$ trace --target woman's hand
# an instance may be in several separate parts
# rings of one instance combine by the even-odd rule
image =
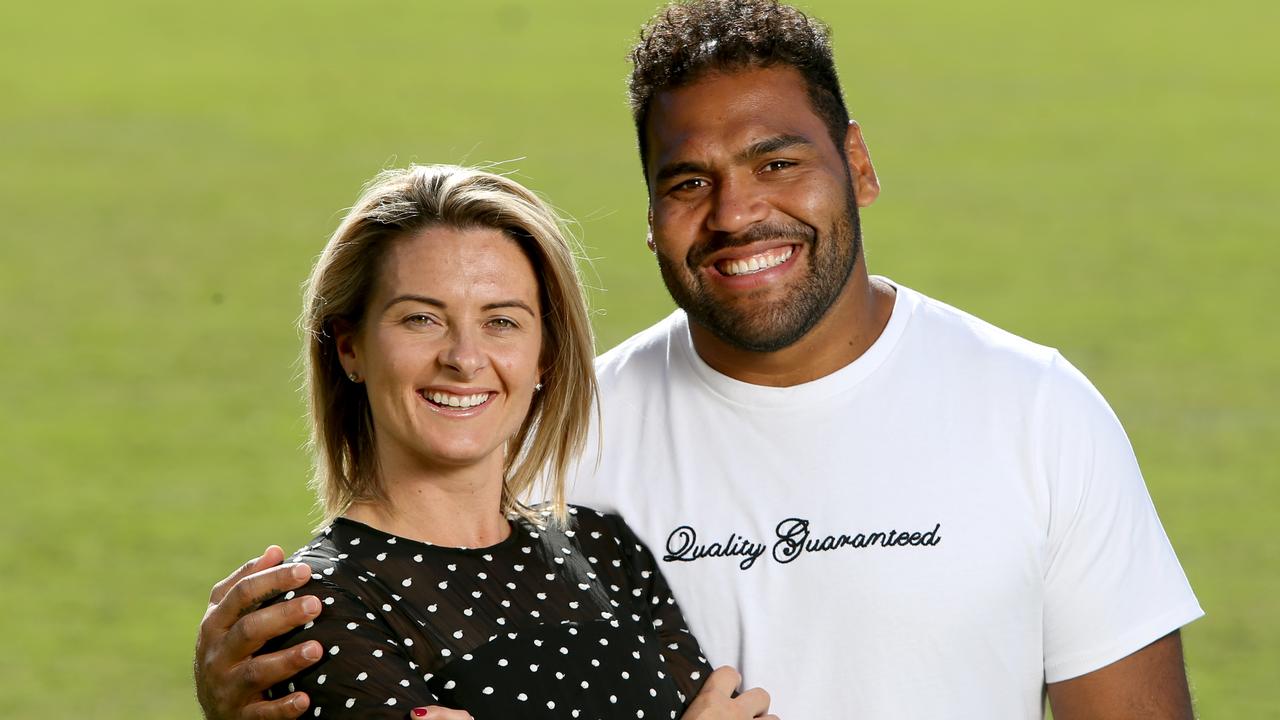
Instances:
[[[466,711],[449,709],[439,706],[417,707],[410,712],[409,716],[410,720],[473,720],[472,716]]]
[[[303,596],[263,609],[258,609],[261,604],[279,594],[306,584],[311,571],[303,564],[281,565],[284,555],[279,547],[271,546],[261,556],[250,561],[213,587],[207,611],[200,625],[195,654],[195,682],[198,699],[207,720],[266,720],[298,717],[309,705],[305,693],[295,693],[275,701],[266,701],[264,691],[317,661],[323,652],[318,643],[309,642],[259,657],[252,656],[265,642],[315,618],[320,613],[320,602],[313,596]]]
[[[742,681],[741,675],[732,667],[726,666],[717,669],[709,676],[703,687],[683,716],[681,720],[742,720],[759,717],[763,720],[778,720],[777,716],[768,714],[770,698],[767,692],[760,688],[752,688],[733,698],[733,693]]]

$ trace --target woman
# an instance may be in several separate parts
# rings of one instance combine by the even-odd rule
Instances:
[[[312,581],[296,593],[314,594],[325,604],[319,619],[280,641],[282,647],[315,638],[326,648],[326,657],[277,692],[307,691],[313,716],[405,717],[410,708],[432,704],[465,709],[477,718],[679,717],[710,672],[652,556],[619,518],[564,505],[564,475],[584,443],[594,398],[591,334],[574,259],[554,213],[530,191],[502,176],[449,165],[386,171],[374,180],[331,238],[309,280],[303,319],[316,471],[315,484],[327,525],[295,558],[313,568]],[[541,477],[551,501],[535,509],[520,501]]]

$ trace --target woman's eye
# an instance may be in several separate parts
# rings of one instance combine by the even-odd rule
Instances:
[[[405,318],[405,322],[413,326],[422,327],[428,326],[434,324],[434,320],[431,316],[419,314],[415,314]]]
[[[503,317],[504,318],[495,318],[490,320],[488,324],[492,327],[499,329],[512,329],[517,327],[517,324],[511,319]]]

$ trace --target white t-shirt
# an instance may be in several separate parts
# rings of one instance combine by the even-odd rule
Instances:
[[[880,338],[855,362],[821,379],[784,389],[747,384],[715,372],[694,353],[685,314],[678,311],[598,359],[602,409],[602,457],[586,457],[569,495],[576,502],[621,513],[654,553],[713,665],[732,664],[743,672],[745,685],[768,689],[776,714],[789,719],[1042,718],[1042,686],[1103,667],[1203,615],[1150,502],[1129,442],[1109,406],[1085,378],[1058,354],[899,285],[892,316]]]

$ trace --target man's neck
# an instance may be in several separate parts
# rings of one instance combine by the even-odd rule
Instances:
[[[860,257],[843,291],[820,321],[796,343],[774,352],[753,352],[734,347],[696,323],[689,325],[695,352],[714,370],[740,381],[763,386],[786,387],[809,382],[833,373],[861,357],[882,333],[892,313],[896,290],[882,281],[871,282],[864,263]]]

